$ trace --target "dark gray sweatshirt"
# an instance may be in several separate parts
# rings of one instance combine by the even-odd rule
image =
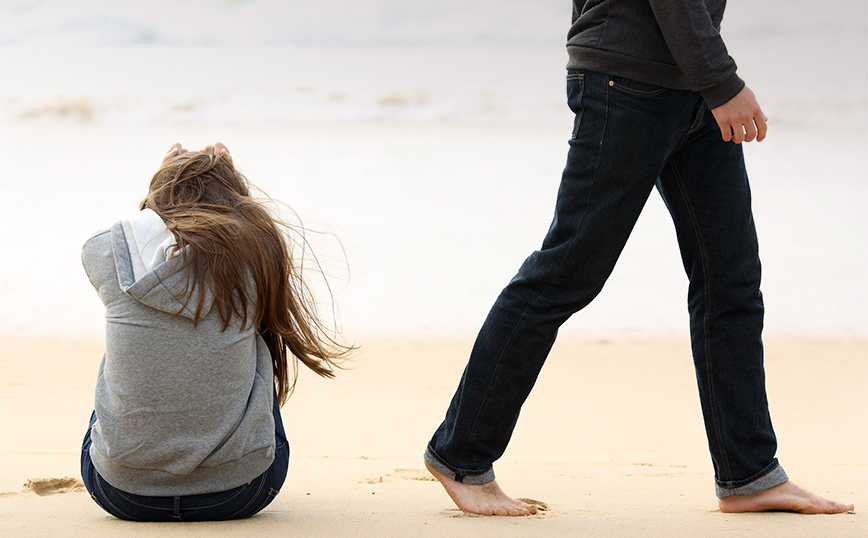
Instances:
[[[274,459],[275,429],[272,412],[273,392],[272,366],[268,348],[250,324],[242,330],[237,320],[223,332],[216,307],[212,309],[213,294],[197,288],[187,308],[175,297],[186,284],[185,271],[180,257],[171,257],[175,240],[156,213],[147,209],[93,236],[83,245],[82,258],[84,267],[106,309],[106,350],[98,372],[95,396],[96,421],[92,431],[91,459],[100,475],[113,486],[129,493],[153,496],[187,495],[223,491],[244,484],[266,471]],[[205,293],[203,311],[197,327],[192,322],[199,293]]]
[[[741,91],[745,84],[736,74],[736,64],[728,53],[719,32],[727,0],[573,0],[573,23],[568,35],[569,68],[592,71],[609,75],[620,76],[655,85],[700,92],[711,109],[724,104]]]

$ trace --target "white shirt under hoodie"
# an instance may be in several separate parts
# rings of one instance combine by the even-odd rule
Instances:
[[[273,382],[270,352],[249,322],[242,330],[237,316],[226,330],[221,332],[222,321],[213,302],[213,293],[197,286],[185,308],[182,294],[187,281],[181,256],[172,257],[175,239],[157,214],[146,209],[91,237],[83,246],[82,259],[86,271],[106,309],[106,349],[98,374],[95,396],[96,421],[92,431],[91,457],[97,471],[111,485],[129,493],[152,496],[188,495],[224,491],[246,483],[263,473],[273,462],[275,443],[275,429],[272,412]],[[194,329],[193,320],[200,293],[205,293],[199,324]]]

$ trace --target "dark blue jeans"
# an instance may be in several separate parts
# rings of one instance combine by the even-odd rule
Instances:
[[[94,501],[107,512],[121,519],[136,521],[209,521],[247,518],[264,509],[277,495],[285,480],[288,470],[289,448],[281,418],[278,401],[275,396],[273,407],[276,444],[274,461],[268,470],[247,484],[225,491],[195,495],[162,497],[135,495],[117,489],[104,480],[95,469],[90,458],[91,431],[96,419],[93,414],[82,446],[81,463],[83,482]]]
[[[554,342],[559,326],[598,295],[610,274],[654,186],[665,200],[676,229],[682,260],[689,279],[688,299],[691,339],[697,381],[719,497],[754,493],[787,481],[775,457],[776,441],[767,406],[761,337],[764,310],[760,287],[760,265],[749,187],[741,146],[723,141],[713,116],[698,93],[668,89],[590,72],[568,72],[568,101],[575,114],[574,130],[556,204],[554,219],[540,250],[532,253],[497,299],[481,329],[447,415],[429,443],[425,459],[444,474],[464,483],[479,484],[494,480],[492,464],[503,454],[525,401]]]

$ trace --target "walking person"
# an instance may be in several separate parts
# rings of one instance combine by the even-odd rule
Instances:
[[[568,35],[567,101],[575,115],[570,147],[557,198],[554,219],[540,249],[529,256],[495,302],[478,335],[467,366],[443,422],[432,437],[424,456],[427,467],[463,511],[491,515],[528,515],[537,508],[508,497],[496,483],[492,464],[504,453],[523,405],[553,344],[559,327],[573,314],[594,300],[608,278],[652,190],[656,187],[673,218],[684,267],[689,278],[688,301],[692,350],[720,509],[727,512],[782,510],[810,513],[840,513],[853,507],[824,499],[793,485],[775,457],[777,446],[766,399],[762,341],[763,313],[758,246],[741,143],[764,140],[768,122],[751,90],[742,82],[718,32],[726,0],[573,0],[573,23]]]

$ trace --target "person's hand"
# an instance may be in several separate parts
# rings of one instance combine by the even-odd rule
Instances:
[[[209,153],[225,160],[229,165],[233,165],[232,157],[225,145],[221,142],[217,142],[213,145],[207,145],[202,152]],[[164,164],[169,160],[188,151],[181,143],[174,143],[164,157],[163,156],[162,164]]]
[[[209,145],[205,147],[204,152],[212,154],[218,157],[224,159],[231,167],[233,164],[232,158],[228,150],[225,145],[221,142],[216,142],[213,146]]]
[[[181,143],[174,143],[165,155],[162,160],[161,164],[165,164],[169,160],[174,157],[182,154],[189,151],[183,147]]]
[[[756,141],[760,142],[766,137],[768,117],[762,111],[752,91],[746,85],[736,96],[726,103],[711,110],[720,128],[723,140],[737,143]]]

